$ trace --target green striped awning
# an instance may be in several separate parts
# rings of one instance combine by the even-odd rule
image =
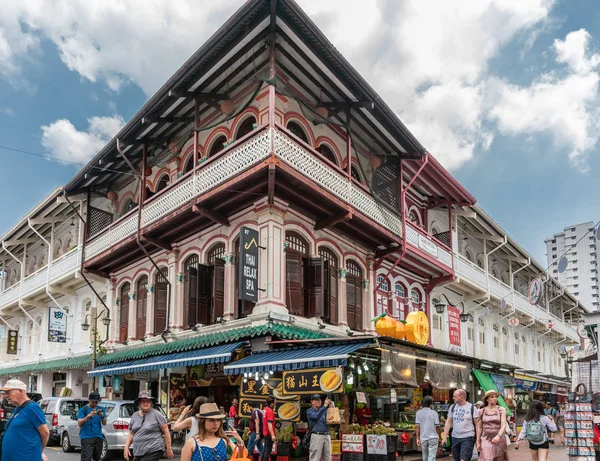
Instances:
[[[492,390],[499,392],[498,388],[491,377],[489,373],[480,370],[474,369],[472,371],[479,382],[482,389],[486,392]],[[511,416],[512,412],[505,402],[504,398],[501,395],[498,400],[499,405],[506,409],[507,416]]]
[[[38,363],[25,364],[13,367],[0,368],[0,376],[15,376],[24,373],[40,373],[54,371],[58,372],[64,370],[90,368],[92,360],[90,355],[82,356],[45,361]]]

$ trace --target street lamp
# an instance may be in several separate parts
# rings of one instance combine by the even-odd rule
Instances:
[[[81,325],[83,331],[87,331],[90,329],[90,325],[88,322],[88,317],[93,321],[92,330],[93,334],[92,343],[93,348],[92,355],[92,361],[91,368],[92,372],[96,367],[97,349],[108,340],[109,334],[108,328],[111,322],[110,315],[110,311],[106,308],[95,317],[90,314],[87,314],[84,321]],[[97,341],[97,322],[100,317],[106,313],[105,317],[101,320],[106,327],[106,339],[98,344]],[[93,391],[96,391],[96,378],[94,375],[92,378],[92,387]]]

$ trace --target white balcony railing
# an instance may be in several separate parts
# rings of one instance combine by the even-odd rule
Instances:
[[[18,302],[20,293],[23,298],[45,289],[46,283],[49,277],[50,283],[55,282],[76,271],[80,268],[82,252],[80,248],[75,248],[68,253],[57,259],[50,264],[49,275],[47,266],[30,275],[23,280],[21,289],[19,282],[0,293],[0,309],[10,304]]]
[[[151,202],[142,209],[142,227],[147,226],[178,209],[183,205],[231,179],[267,158],[270,154],[271,136],[274,135],[275,154],[278,158],[388,230],[399,237],[402,233],[402,225],[400,217],[378,202],[367,192],[355,184],[348,181],[347,177],[318,158],[314,154],[303,148],[285,134],[278,131],[266,130],[235,148],[198,170],[196,177],[190,176],[175,184],[162,194],[153,198]],[[134,213],[114,223],[88,243],[86,247],[85,256],[88,260],[106,251],[123,240],[134,235],[137,228],[137,215]],[[416,229],[407,222],[407,240],[410,245],[425,251],[447,267],[452,268],[452,257],[450,252],[428,235]]]
[[[513,290],[508,286],[491,276],[489,276],[489,286],[491,298],[498,300],[505,299],[509,306],[514,303],[514,308],[518,311],[534,319],[542,322],[553,321],[555,330],[565,335],[574,340],[578,340],[578,335],[576,329],[541,307],[531,304],[527,297],[515,290],[513,299]],[[486,292],[487,288],[488,278],[484,270],[468,260],[461,255],[455,256],[455,272],[460,277],[479,287],[482,291]]]

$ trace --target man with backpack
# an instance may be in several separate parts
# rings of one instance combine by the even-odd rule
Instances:
[[[551,402],[546,402],[545,405],[544,413],[546,416],[550,416],[552,417],[555,422],[557,418],[557,410],[552,406]],[[549,439],[548,439],[550,444],[554,444],[555,443],[554,438],[554,433],[552,432],[550,433],[549,434]]]
[[[252,458],[254,449],[256,446],[261,455],[263,450],[262,431],[263,412],[258,408],[255,407],[250,404],[252,409],[250,421],[249,425],[250,431],[247,448],[249,456]]]
[[[99,404],[101,398],[98,392],[91,392],[89,395],[89,403],[80,409],[77,415],[78,425],[80,428],[81,450],[81,461],[99,461],[101,456],[103,441],[102,426],[106,424],[106,412]]]
[[[442,445],[446,444],[448,436],[451,429],[452,452],[454,461],[470,461],[473,455],[475,442],[479,437],[479,433],[480,429],[476,423],[479,417],[479,410],[472,404],[466,402],[466,392],[462,389],[457,389],[453,395],[454,404],[450,406],[442,437]]]

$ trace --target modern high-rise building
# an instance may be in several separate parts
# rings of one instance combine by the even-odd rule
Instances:
[[[564,228],[562,232],[556,234],[551,238],[545,240],[547,247],[547,258],[550,274],[561,282],[583,305],[588,306],[593,310],[600,310],[600,292],[598,278],[598,268],[600,264],[600,242],[597,241],[595,232],[591,231],[594,225],[591,221],[582,224],[572,225]],[[568,263],[564,272],[559,273],[558,262],[565,253]]]

